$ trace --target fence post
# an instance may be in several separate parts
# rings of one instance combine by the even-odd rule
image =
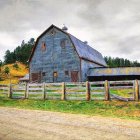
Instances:
[[[89,101],[90,101],[90,84],[87,80],[86,82],[86,100]]]
[[[65,100],[66,99],[65,96],[65,84],[66,83],[62,82],[62,93],[61,100]]]
[[[45,85],[45,83],[43,83],[43,97],[44,101],[46,98]]]
[[[8,94],[8,98],[12,98],[12,86],[13,85],[9,84],[9,89]]]
[[[110,100],[109,88],[109,84],[108,80],[105,80],[105,98],[106,102],[108,100]]]
[[[139,85],[138,80],[135,80],[135,101],[139,101]]]
[[[28,84],[30,83],[27,83],[26,90],[26,96],[27,100],[29,97],[29,85]]]
[[[27,83],[25,83],[25,93],[24,96],[26,100],[27,97]]]

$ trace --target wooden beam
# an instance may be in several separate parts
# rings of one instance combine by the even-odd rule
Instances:
[[[86,100],[89,101],[90,101],[90,84],[87,80],[86,82]]]
[[[106,79],[105,84],[105,99],[106,101],[110,100],[109,85],[109,83]]]
[[[43,83],[43,97],[44,101],[46,98],[45,85],[45,83]]]
[[[139,101],[139,84],[138,80],[135,80],[135,101]]]
[[[9,98],[12,98],[12,86],[13,85],[9,84],[9,88],[8,95]]]
[[[65,100],[66,99],[65,94],[65,83],[63,81],[62,86],[62,93],[61,100]]]

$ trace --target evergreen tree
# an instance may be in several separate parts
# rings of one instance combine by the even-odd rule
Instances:
[[[13,52],[11,52],[8,50],[5,52],[4,61],[5,64],[15,63],[17,61],[21,62],[25,64],[27,64],[27,62],[30,56],[31,52],[32,49],[35,42],[34,38],[31,38],[26,44],[24,40],[23,40],[21,44],[21,46],[16,47]]]
[[[135,65],[135,67],[140,66],[140,63],[137,61],[131,61],[127,59],[117,57],[115,58],[109,57],[111,56],[107,57],[109,56],[105,56],[104,58],[108,66],[113,67],[122,67],[127,66],[125,67],[130,66],[134,67]]]

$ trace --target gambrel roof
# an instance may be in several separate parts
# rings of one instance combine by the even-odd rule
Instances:
[[[69,33],[64,31],[63,30],[59,28],[54,25],[52,25],[38,37],[32,52],[30,58],[29,57],[29,62],[31,61],[33,54],[36,48],[38,42],[40,38],[52,28],[55,28],[61,31],[69,36],[74,46],[75,47],[78,54],[81,59],[84,59],[98,64],[102,66],[106,66],[106,63],[101,53],[100,53],[96,50],[80,40],[75,37]]]
[[[106,66],[106,63],[101,53],[98,52],[98,51],[91,47],[87,44],[84,42],[83,42],[72,35],[70,33],[69,35],[72,41],[75,46],[78,53],[80,57],[88,60],[93,61],[96,63],[100,64],[104,66]]]

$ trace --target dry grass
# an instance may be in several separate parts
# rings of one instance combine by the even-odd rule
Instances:
[[[11,80],[11,83],[14,83],[15,84],[19,82],[19,78],[23,77],[25,75],[29,72],[28,68],[26,67],[27,66],[19,62],[17,62],[19,68],[17,69],[12,66],[15,64],[11,64],[5,65],[2,67],[2,73],[4,71],[5,67],[9,67],[10,71],[10,76],[5,76],[7,75],[2,76],[4,77],[4,80],[2,81],[0,81],[0,84],[9,84]]]

